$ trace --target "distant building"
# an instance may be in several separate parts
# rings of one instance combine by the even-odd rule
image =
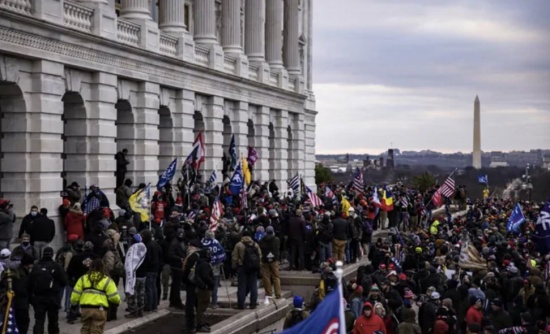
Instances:
[[[543,158],[542,168],[543,167],[545,169],[550,171],[550,155],[545,155]]]

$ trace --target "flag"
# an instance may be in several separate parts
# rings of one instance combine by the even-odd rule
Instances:
[[[231,159],[231,170],[235,170],[238,160],[236,146],[235,139],[235,135],[233,134],[231,138],[230,144],[229,147],[229,152]]]
[[[311,314],[309,317],[281,333],[282,334],[302,334],[309,333],[332,334],[345,333],[345,321],[343,315],[344,315],[341,289],[335,289],[329,293]]]
[[[532,238],[536,245],[538,250],[542,254],[546,254],[550,253],[550,198],[549,198],[541,211],[537,221],[535,225],[535,230],[534,234]]]
[[[88,196],[86,192],[86,204],[84,212],[88,215],[89,214],[99,208],[100,208],[100,202],[97,196],[92,196],[90,200],[88,202],[87,198]]]
[[[440,190],[442,195],[448,198],[450,198],[454,195],[455,189],[455,183],[454,179],[450,176],[445,180],[444,184],[438,189]]]
[[[213,170],[209,178],[206,183],[206,188],[212,190],[210,189],[214,188],[215,183],[217,180],[217,174],[216,170]]]
[[[488,184],[488,175],[479,175],[478,178],[478,183],[484,184]]]
[[[218,225],[218,221],[222,218],[223,214],[223,207],[220,200],[219,201],[219,197],[216,197],[215,201],[214,201],[210,217],[210,225],[209,229],[215,232],[217,229]]]
[[[296,174],[289,182],[289,184],[294,194],[297,194],[300,190],[300,179],[298,174]]]
[[[253,167],[258,158],[258,156],[256,150],[251,146],[249,146],[248,149],[248,155],[247,159],[251,167]]]
[[[459,263],[460,268],[465,269],[486,269],[487,267],[486,262],[482,258],[477,250],[471,243],[468,236],[467,231],[461,239],[462,244],[459,259]]]
[[[394,204],[393,195],[387,187],[388,186],[384,186],[383,188],[381,204],[382,206],[381,208],[385,211],[392,211],[394,208]]]
[[[404,208],[407,208],[409,204],[408,197],[405,195],[403,195],[401,199],[401,203]]]
[[[519,233],[519,228],[524,221],[525,221],[525,217],[522,211],[520,203],[516,203],[515,207],[510,216],[509,220],[507,224],[507,231],[510,232],[514,232]]]
[[[248,163],[246,159],[242,158],[242,166],[244,181],[246,186],[250,185],[252,176],[249,168]]]
[[[177,162],[177,158],[170,163],[170,164],[160,177],[160,178],[157,184],[157,189],[161,189],[162,188],[172,180],[175,174],[176,170]]]
[[[441,188],[440,188],[436,190],[432,196],[432,201],[434,205],[436,208],[441,206],[442,204],[443,206],[443,200],[441,190]]]
[[[147,185],[147,187],[139,190],[131,195],[128,201],[131,209],[135,212],[140,214],[142,222],[148,222],[150,219],[150,209],[149,205],[151,196],[150,195],[150,185]]]
[[[19,331],[16,324],[16,320],[14,310],[12,304],[13,292],[7,292],[8,300],[6,307],[6,314],[2,314],[0,321],[0,328],[2,328],[1,333],[19,333]]]
[[[342,209],[342,213],[348,214],[349,210],[351,207],[351,205],[349,201],[343,196],[342,197],[341,201]]]
[[[316,193],[312,191],[309,187],[305,186],[308,197],[313,207],[318,207],[322,205],[323,204],[321,200]]]
[[[327,187],[326,185],[325,190],[325,197],[331,199],[335,197],[334,193],[333,192],[328,185]]]
[[[360,168],[358,166],[355,171],[353,176],[353,180],[352,189],[361,194],[364,194],[364,189],[363,174]]]
[[[183,166],[184,167],[188,165],[192,166],[196,170],[200,169],[201,164],[205,161],[205,150],[204,146],[203,135],[200,131],[193,144],[191,153],[189,154],[184,163]]]
[[[235,195],[239,194],[243,186],[243,176],[241,164],[238,164],[236,168],[230,181],[229,188],[230,192],[234,195]]]

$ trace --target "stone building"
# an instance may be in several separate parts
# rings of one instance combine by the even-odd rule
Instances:
[[[185,158],[198,131],[204,131],[207,158],[204,167],[204,175],[214,168],[221,169],[223,151],[228,149],[231,134],[235,134],[238,151],[246,155],[248,145],[255,147],[259,155],[254,177],[264,181],[275,179],[285,188],[287,178],[296,173],[302,174],[308,186],[314,184],[315,100],[312,90],[311,60],[312,0],[11,0],[0,0],[0,108],[1,142],[0,193],[13,202],[19,218],[34,204],[48,208],[53,214],[61,201],[59,195],[65,184],[75,181],[82,185],[99,184],[114,205],[115,165],[114,157],[117,151],[128,148],[130,162],[128,176],[136,182],[156,183],[158,176],[174,157]]]

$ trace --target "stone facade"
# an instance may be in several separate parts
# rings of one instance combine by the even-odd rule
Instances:
[[[66,183],[76,181],[81,185],[99,184],[114,205],[115,167],[114,154],[123,148],[128,148],[131,162],[128,175],[136,182],[156,183],[158,176],[174,157],[185,158],[198,131],[204,130],[207,157],[203,174],[208,174],[212,168],[221,168],[221,158],[230,141],[229,133],[235,133],[239,152],[245,155],[247,145],[255,146],[259,156],[254,177],[263,181],[275,178],[285,190],[286,180],[296,173],[302,174],[306,183],[314,187],[315,119],[316,115],[311,74],[312,0],[157,0],[0,0],[0,110],[1,142],[0,193],[13,201],[17,216],[22,217],[33,204],[48,208],[53,215],[60,203],[59,193]]]

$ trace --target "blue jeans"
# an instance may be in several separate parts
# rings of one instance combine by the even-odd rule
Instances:
[[[354,315],[355,319],[357,319],[362,313],[363,303],[363,299],[361,298],[353,298],[351,302],[351,310]]]
[[[238,306],[244,309],[244,304],[247,296],[250,292],[250,305],[257,305],[258,292],[257,283],[258,272],[250,273],[246,273],[242,267],[238,269],[238,289],[237,293],[238,301]]]
[[[351,240],[348,239],[345,247],[345,260],[346,262],[350,262],[351,261],[350,252],[350,244]]]
[[[157,280],[158,272],[146,272],[145,291],[145,305],[144,310],[149,311],[156,310],[158,306],[159,297],[156,282],[157,284]]]
[[[319,245],[319,259],[321,263],[326,262],[327,259],[332,257],[332,242],[330,242],[327,244],[320,242]]]
[[[212,305],[216,305],[218,301],[218,289],[220,281],[220,276],[214,276],[214,285],[212,291],[211,299],[211,303]]]
[[[67,285],[64,289],[61,289],[59,293],[60,305],[65,305],[64,306],[64,310],[67,314],[68,316],[71,306],[70,298],[72,293],[73,288],[71,286]],[[63,304],[63,295],[65,295],[65,303]]]

